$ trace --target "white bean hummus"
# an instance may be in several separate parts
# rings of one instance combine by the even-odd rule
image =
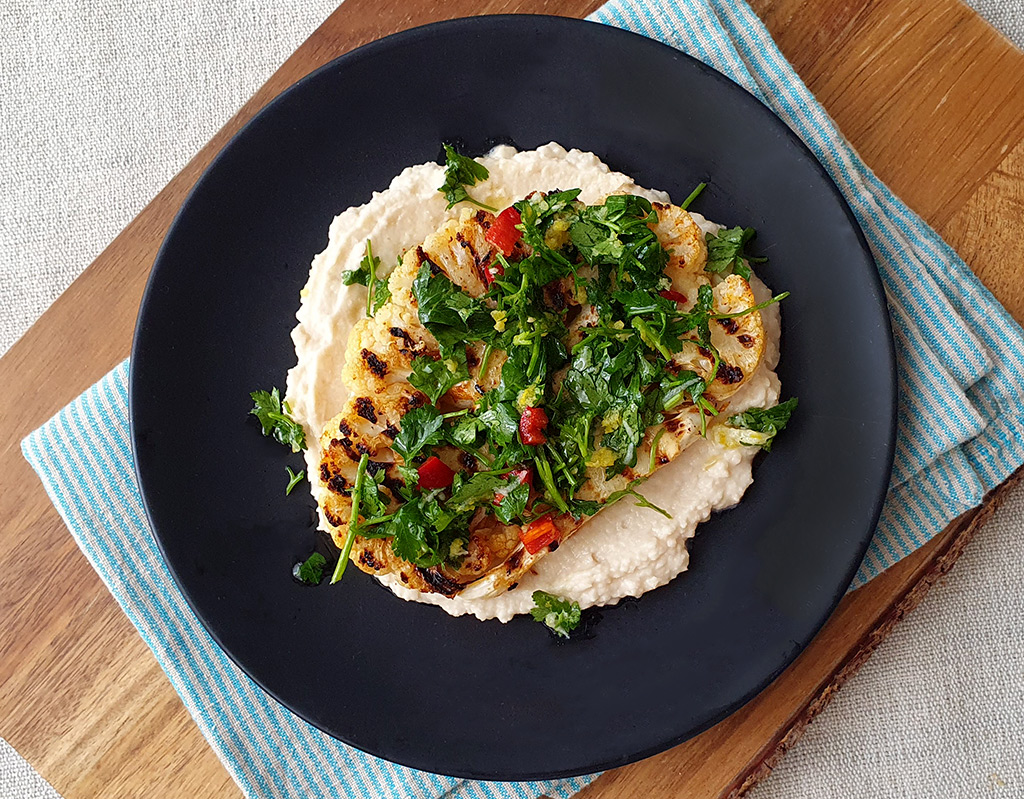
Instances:
[[[541,590],[577,601],[581,607],[609,605],[664,585],[688,568],[688,542],[699,524],[714,512],[737,504],[752,481],[751,467],[757,446],[739,446],[725,437],[708,434],[654,473],[641,489],[644,496],[670,513],[671,519],[635,505],[629,497],[601,512],[532,569],[514,590],[495,597],[473,599],[409,590],[390,575],[378,578],[401,598],[436,604],[452,615],[472,614],[478,618],[508,620],[531,609],[533,591]],[[288,372],[286,397],[295,420],[303,425],[309,445],[305,455],[312,493],[318,503],[326,487],[319,477],[321,451],[316,441],[326,425],[350,397],[341,377],[349,331],[366,314],[366,292],[360,287],[343,285],[342,274],[359,266],[368,239],[383,264],[394,264],[403,252],[432,234],[441,223],[460,214],[459,205],[447,211],[445,197],[437,190],[444,178],[444,166],[429,163],[407,168],[366,204],[345,210],[331,222],[327,247],[313,259],[292,335],[298,363]],[[628,176],[610,170],[596,155],[551,143],[522,153],[509,146],[498,146],[479,160],[489,171],[489,177],[472,188],[473,197],[496,208],[503,208],[533,192],[581,188],[580,200],[591,205],[616,192],[635,194],[656,202],[670,202],[666,193],[637,186]],[[773,406],[779,400],[780,384],[774,371],[779,359],[779,312],[777,303],[761,311],[766,339],[764,356],[757,369],[728,401],[728,414]],[[749,282],[759,303],[771,297],[767,287],[754,276]],[[691,211],[694,220],[704,232],[717,233],[722,227]]]

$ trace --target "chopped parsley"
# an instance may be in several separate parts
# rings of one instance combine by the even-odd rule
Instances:
[[[578,201],[579,189],[547,195],[536,194],[515,204],[530,254],[514,263],[498,256],[502,268],[484,297],[470,297],[445,275],[422,265],[412,285],[420,319],[440,344],[440,358],[421,355],[413,361],[410,382],[436,404],[454,386],[470,377],[465,348],[477,342],[486,344],[486,358],[499,351],[504,357],[499,385],[480,396],[475,406],[446,418],[433,404],[415,409],[404,417],[393,448],[404,458],[407,498],[422,505],[403,512],[401,520],[407,526],[395,543],[417,563],[444,558],[453,539],[464,533],[465,516],[481,507],[504,523],[522,524],[550,509],[580,517],[595,514],[604,505],[575,496],[587,480],[587,469],[602,465],[610,477],[636,468],[647,431],[691,406],[698,411],[702,435],[718,410],[704,394],[721,362],[711,340],[711,321],[756,311],[786,295],[735,314],[715,314],[712,287],[701,285],[692,307],[686,311],[661,294],[669,285],[664,273],[669,256],[650,228],[658,216],[647,199],[630,195],[611,195],[601,205],[587,206]],[[460,474],[449,492],[416,488],[413,465],[429,456],[434,448],[448,446],[472,453],[485,470],[464,480]],[[579,332],[579,340],[567,349],[567,311],[551,305],[545,290],[567,279],[579,301],[593,304],[599,319]],[[526,407],[543,407],[549,425],[544,443],[525,444],[519,426]],[[706,376],[672,367],[673,356],[694,345],[711,355],[713,372]],[[537,498],[530,507],[530,488],[509,483],[508,473],[519,467],[531,471]],[[632,495],[640,505],[651,507],[635,490],[644,478],[636,477],[613,500]],[[439,509],[431,519],[422,502]],[[399,520],[388,523],[398,532]]]
[[[318,585],[322,580],[326,559],[321,553],[314,552],[303,562],[295,565],[292,575],[302,582],[308,585]]]
[[[295,486],[304,479],[305,475],[304,469],[296,473],[288,466],[286,466],[286,470],[289,476],[289,481],[286,488],[286,495],[290,495]]]
[[[448,559],[454,539],[468,527],[468,516],[458,520],[456,515],[448,511],[429,493],[412,499],[401,506],[383,530],[383,534],[392,537],[392,548],[396,555],[422,568],[437,566]]]
[[[393,443],[393,449],[403,457],[404,461],[408,464],[426,447],[440,443],[442,439],[441,428],[444,420],[440,412],[432,405],[426,405],[420,408],[413,409],[403,417],[400,431]]]
[[[749,281],[751,273],[748,263],[764,263],[767,258],[750,256],[744,252],[744,247],[757,234],[753,228],[734,227],[730,229],[723,229],[716,234],[706,233],[708,249],[708,260],[704,271],[720,274],[732,272]]]
[[[535,591],[532,595],[534,607],[530,612],[534,620],[542,623],[555,634],[564,638],[568,638],[570,633],[578,627],[581,617],[581,609],[577,602],[563,599],[543,591]]]
[[[443,193],[448,202],[447,209],[451,208],[459,202],[467,201],[492,212],[498,210],[473,199],[466,190],[466,186],[471,187],[488,178],[489,172],[483,165],[471,158],[460,154],[450,144],[444,144],[446,158],[445,179],[438,191]]]
[[[259,419],[262,429],[263,435],[270,435],[280,443],[290,447],[293,452],[298,452],[306,447],[304,428],[291,418],[287,402],[282,402],[279,390],[275,387],[269,392],[260,390],[251,392],[250,396],[254,403],[250,413]]]
[[[634,195],[610,195],[602,205],[580,207],[578,219],[569,227],[570,238],[587,264],[599,267],[602,273],[608,268],[607,276],[601,275],[599,282],[604,290],[610,290],[613,280],[618,286],[650,291],[666,288],[664,270],[668,260],[668,255],[647,223],[657,222],[657,216],[648,200]]]
[[[524,245],[514,258],[495,254],[487,267],[489,284],[483,296],[471,296],[428,261],[419,266],[411,285],[419,321],[438,343],[439,352],[414,356],[407,381],[423,395],[389,435],[400,462],[392,470],[362,454],[351,491],[352,503],[348,534],[331,582],[341,579],[355,536],[389,539],[394,555],[422,569],[444,567],[440,580],[462,568],[476,544],[470,532],[484,520],[538,530],[538,547],[551,544],[552,518],[568,515],[579,521],[624,498],[668,516],[637,491],[658,464],[658,443],[673,420],[692,414],[703,435],[720,411],[708,389],[724,364],[712,338],[712,324],[757,311],[786,297],[785,293],[739,312],[716,314],[712,285],[700,285],[689,299],[673,291],[665,272],[670,256],[652,230],[659,216],[649,200],[635,195],[611,195],[598,205],[584,205],[575,189],[548,194],[535,193],[515,204]],[[708,272],[750,274],[743,247],[754,231],[737,227],[709,238]],[[465,189],[488,177],[486,168],[446,147],[448,162],[444,192],[450,204],[470,199]],[[559,635],[567,635],[579,622],[579,605],[538,591],[533,615]],[[771,437],[786,424],[781,410],[754,411],[730,417],[729,425],[748,427],[768,449]],[[373,286],[379,266],[367,242],[366,255],[351,281]],[[478,390],[471,402],[451,389],[488,371],[490,380],[466,384]],[[621,477],[607,495],[594,491],[595,469],[607,479]],[[582,306],[590,306],[585,323],[575,323]]]
[[[750,430],[768,436],[757,442],[765,451],[770,451],[775,436],[785,428],[799,400],[795,397],[770,408],[751,408],[739,414],[733,415],[728,420],[728,424],[734,428]]]
[[[364,285],[368,288],[366,310],[367,316],[373,316],[380,307],[391,298],[391,294],[386,277],[377,277],[377,271],[381,262],[380,258],[373,255],[371,242],[368,238],[365,245],[364,256],[356,269],[343,272],[341,278],[344,285],[349,286],[356,284]]]
[[[413,293],[417,301],[420,322],[430,330],[440,345],[442,358],[451,357],[457,346],[469,340],[490,340],[494,333],[494,319],[484,302],[465,293],[442,273],[432,276],[430,267],[425,263],[421,266],[413,283]]]
[[[408,379],[410,384],[422,391],[435,403],[454,386],[470,378],[467,366],[466,352],[464,348],[453,346],[450,357],[443,357],[436,360],[426,355],[415,358],[412,365],[413,372]]]

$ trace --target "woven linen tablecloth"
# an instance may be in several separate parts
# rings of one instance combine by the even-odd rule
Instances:
[[[981,783],[976,779],[973,778],[978,776],[976,774],[972,776],[972,780],[968,784],[973,788],[984,787],[991,791],[999,791],[1008,786],[1012,786],[1013,775],[1006,768],[1002,768],[1002,772],[997,766],[1000,764],[996,763],[988,774],[982,779]],[[802,785],[809,788],[813,784],[814,789],[817,791],[822,792],[820,795],[833,795],[825,792],[835,789],[833,788],[837,785],[843,785],[843,780],[837,780],[833,781],[827,778],[831,774],[827,769],[819,767],[811,770],[817,774],[821,775],[822,779],[817,780],[812,783],[806,781],[802,782],[797,778],[795,779],[791,777],[788,784],[795,787]],[[11,316],[5,313],[2,318],[4,324],[0,328],[0,333],[6,336],[11,336],[10,330],[20,324],[23,324],[23,321],[17,319],[8,326],[8,320]],[[877,787],[884,789],[885,786],[894,786],[899,784],[899,780],[893,781],[892,777],[887,777],[884,779],[879,779]],[[3,777],[6,772],[2,770],[6,761],[0,759],[0,797],[5,795],[3,788],[4,784]],[[1012,516],[1008,521],[1001,518],[1006,514],[1001,514],[1000,518],[1002,519],[1002,529],[1006,529],[1008,527],[1012,528],[1014,521]],[[546,786],[554,791],[570,790],[575,786]],[[988,735],[988,728],[976,726],[974,730],[972,730],[972,734],[980,734],[981,731]],[[62,268],[58,267],[55,272],[61,275],[67,275],[71,271],[67,268]],[[972,693],[968,690],[959,692],[959,697],[969,697]],[[18,794],[11,794],[22,796],[25,789],[24,787],[25,783],[20,783]],[[771,782],[769,782],[762,790],[761,788],[762,793],[766,791],[770,792],[764,795],[769,795],[771,790]],[[871,572],[862,573],[861,580],[871,576]],[[619,23],[632,27],[633,27],[628,19]],[[526,795],[528,794],[516,791],[508,795]],[[1019,604],[1020,591],[1018,590],[1015,596],[1018,598],[1018,606]],[[977,570],[979,578],[983,574],[983,570]],[[9,773],[13,774],[18,774],[23,773],[16,770]],[[473,792],[466,795],[473,795],[478,789],[473,787]],[[952,633],[959,632],[962,634],[963,630],[951,630]],[[944,793],[941,795],[951,796],[956,794],[951,793]],[[884,557],[885,557],[883,552],[883,561],[878,564],[879,565],[885,565]],[[919,663],[921,659],[914,659],[912,663]],[[379,791],[380,783],[373,783]],[[849,758],[849,753],[847,750],[845,753],[847,761]],[[891,558],[900,553],[890,553]],[[1001,604],[1005,607],[1006,604],[1005,597]],[[929,773],[927,770],[922,773],[927,777]],[[244,95],[248,93],[249,89],[246,89],[242,94]],[[271,795],[275,792],[271,790],[266,795]],[[1000,736],[995,736],[994,740],[998,741]],[[872,706],[877,707],[877,703],[870,703]],[[806,754],[804,759],[811,756],[810,754]],[[1015,729],[1020,729],[1021,725],[1017,725]],[[365,793],[362,795],[373,795],[375,794]],[[7,234],[7,230],[4,230],[5,238]],[[944,640],[948,640],[948,636],[944,636]],[[805,748],[798,751],[805,752]],[[878,795],[887,795],[885,792]],[[642,28],[642,23],[637,26]],[[844,784],[848,785],[852,783],[847,782]],[[918,795],[925,795],[927,794],[918,793]],[[990,597],[995,601],[996,597]],[[1017,705],[1018,711],[1021,705]],[[1015,717],[1019,720],[1019,714]],[[821,729],[821,725],[819,725],[817,729]],[[1011,780],[1011,782],[1007,782],[1007,778]],[[834,795],[845,795],[837,793]],[[1014,596],[1011,592],[1010,597]],[[874,568],[877,570],[877,564]],[[912,470],[909,474],[913,474]],[[1019,528],[1019,522],[1018,520],[1018,530]],[[929,672],[921,672],[925,674]],[[808,794],[800,794],[804,796]],[[841,753],[844,750],[840,749]],[[812,795],[817,795],[819,794],[809,794]],[[878,659],[876,655],[876,662]],[[1018,752],[1019,750],[1019,743],[1018,745]],[[1019,587],[1019,581],[1017,585]],[[1019,520],[1019,515],[1017,518]],[[13,785],[17,783],[12,783]],[[947,786],[947,788],[952,786]]]

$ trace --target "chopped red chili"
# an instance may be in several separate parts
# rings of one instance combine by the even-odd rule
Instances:
[[[452,485],[455,472],[451,469],[436,456],[431,456],[418,468],[419,486],[426,489],[433,489],[446,488]]]
[[[560,532],[552,519],[552,514],[548,513],[529,523],[520,530],[519,536],[524,546],[530,554],[535,554],[545,547],[559,540]]]
[[[521,216],[514,206],[510,206],[499,213],[485,235],[485,240],[492,244],[506,256],[511,255],[516,245],[522,237],[522,232],[515,227],[521,223]]]
[[[537,407],[526,407],[522,413],[519,426],[521,440],[528,445],[538,445],[546,443],[547,439],[544,432],[549,420],[543,408]]]

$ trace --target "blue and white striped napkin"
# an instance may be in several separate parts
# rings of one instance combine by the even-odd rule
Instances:
[[[874,540],[852,587],[857,587],[929,540],[955,516],[972,507],[1024,461],[1024,333],[947,244],[870,173],[778,51],[764,27],[743,0],[614,0],[597,11],[591,19],[655,38],[705,61],[763,100],[803,138],[845,194],[870,243],[887,290],[897,345],[900,393],[898,443],[891,487]],[[24,452],[81,548],[155,655],[203,733],[248,797],[426,799],[569,797],[594,777],[531,783],[484,783],[438,776],[397,766],[347,747],[306,724],[263,693],[221,651],[189,609],[172,580],[152,538],[134,478],[129,440],[126,362],[122,364],[23,442]]]

